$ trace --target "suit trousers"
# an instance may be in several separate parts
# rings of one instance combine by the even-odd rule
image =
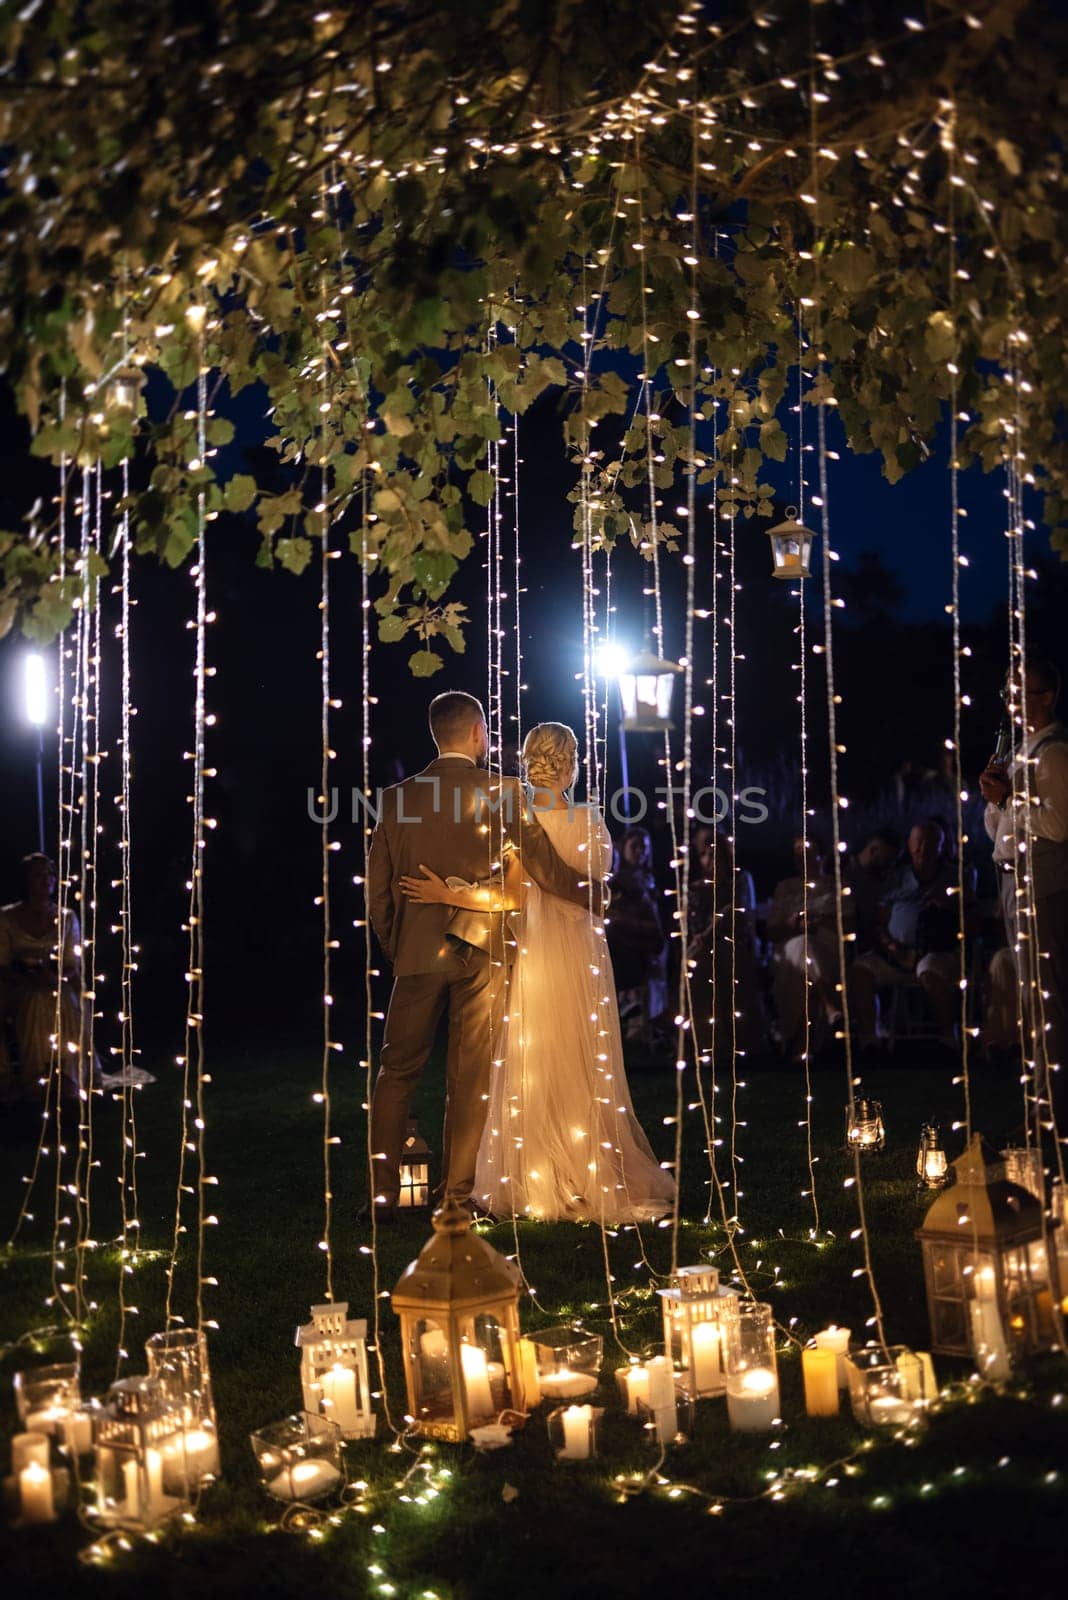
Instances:
[[[472,1194],[477,1154],[487,1114],[491,1059],[500,1055],[507,976],[507,965],[468,945],[462,951],[451,948],[436,971],[395,978],[385,1025],[385,1036],[371,1104],[371,1149],[374,1200],[395,1205],[399,1194],[399,1170],[410,1105],[433,1045],[442,1015],[447,1013],[446,1101],[442,1163],[444,1196],[464,1201]]]

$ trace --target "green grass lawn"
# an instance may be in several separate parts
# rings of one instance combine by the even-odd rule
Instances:
[[[1050,1357],[1011,1392],[942,1408],[918,1445],[878,1444],[828,1484],[757,1500],[772,1473],[848,1457],[864,1440],[850,1418],[805,1420],[797,1355],[779,1361],[785,1429],[773,1440],[730,1435],[723,1400],[700,1403],[694,1441],[668,1455],[664,1485],[620,1503],[616,1477],[651,1465],[636,1426],[622,1415],[609,1374],[621,1361],[607,1313],[601,1234],[589,1226],[521,1224],[521,1257],[540,1304],[520,1308],[526,1329],[573,1317],[605,1335],[603,1451],[593,1464],[554,1465],[541,1408],[512,1447],[484,1457],[467,1448],[434,1447],[441,1493],[425,1506],[398,1498],[395,1485],[413,1458],[390,1451],[383,1423],[378,1441],[347,1447],[350,1475],[371,1485],[370,1510],[346,1515],[319,1540],[279,1530],[257,1480],[248,1432],[300,1406],[294,1328],[323,1296],[321,1137],[316,1050],[301,1056],[227,1053],[210,1061],[207,1168],[221,1180],[213,1200],[221,1225],[208,1231],[208,1315],[218,1319],[210,1354],[223,1450],[223,1480],[203,1496],[197,1527],[140,1544],[102,1569],[76,1562],[91,1537],[72,1516],[53,1527],[0,1533],[0,1559],[11,1596],[256,1595],[500,1597],[686,1595],[796,1593],[1055,1596],[1065,1592],[1065,1477],[1047,1478],[1068,1465],[1068,1371]],[[818,1249],[810,1242],[800,1080],[788,1071],[754,1070],[739,1098],[744,1260],[758,1290],[804,1335],[834,1320],[860,1331],[871,1310],[852,1231],[857,1217],[842,1145],[842,1071],[815,1073],[815,1137],[823,1232]],[[922,1348],[928,1345],[913,1169],[919,1124],[932,1115],[948,1125],[961,1108],[948,1068],[890,1067],[864,1084],[883,1099],[889,1148],[866,1168],[865,1192],[889,1339]],[[372,1269],[355,1211],[363,1195],[362,1077],[343,1066],[335,1070],[335,1292],[357,1317],[372,1311]],[[143,1238],[148,1247],[167,1247],[173,1214],[178,1107],[177,1077],[167,1075],[139,1096]],[[46,1174],[33,1225],[3,1264],[2,1336],[10,1342],[46,1322],[52,1174]],[[650,1352],[659,1338],[659,1308],[633,1229],[608,1241],[628,1349]],[[708,1177],[697,1114],[686,1117],[681,1262],[723,1249],[723,1230],[703,1225]],[[84,1350],[83,1391],[101,1394],[113,1374],[117,1336],[114,1251],[94,1256],[91,1283],[100,1306]],[[107,1241],[117,1226],[118,1107],[107,1102],[97,1111],[94,1237]],[[660,1155],[672,1154],[673,1074],[661,1064],[635,1061],[631,1075],[636,1107]],[[127,1371],[144,1371],[139,1344],[162,1324],[163,1259],[139,1269]],[[975,1083],[975,1125],[995,1139],[1021,1120],[1018,1085],[979,1074]],[[7,1218],[14,1218],[32,1144],[31,1122],[5,1126],[2,1185]],[[380,1285],[388,1290],[430,1231],[424,1216],[381,1236]],[[393,1410],[404,1411],[397,1323],[382,1301],[382,1341]],[[669,1266],[668,1232],[643,1228],[644,1251],[658,1272]],[[9,1349],[4,1358],[3,1423],[15,1430],[9,1374],[34,1358]],[[435,1143],[441,1098],[427,1082],[422,1129]],[[487,1230],[498,1249],[512,1251],[510,1224]],[[962,1364],[937,1361],[942,1380],[966,1376]],[[190,1310],[188,1272],[181,1281],[178,1310]],[[722,1512],[711,1515],[706,1497],[724,1496]]]

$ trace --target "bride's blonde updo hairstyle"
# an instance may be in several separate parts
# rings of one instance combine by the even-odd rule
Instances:
[[[576,780],[578,765],[578,750],[576,736],[571,727],[555,722],[543,722],[531,728],[524,739],[521,756],[524,775],[534,787],[555,790],[567,788]]]

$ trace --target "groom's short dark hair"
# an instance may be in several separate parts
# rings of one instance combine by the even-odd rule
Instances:
[[[458,691],[450,691],[439,694],[431,701],[429,709],[429,725],[432,736],[438,749],[448,749],[452,741],[464,738],[473,724],[479,720],[484,720],[484,710],[478,699],[466,693]]]

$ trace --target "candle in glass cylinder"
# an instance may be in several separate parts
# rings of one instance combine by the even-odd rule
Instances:
[[[470,1417],[491,1417],[496,1415],[490,1385],[486,1355],[479,1347],[465,1343],[460,1346],[461,1364]]]
[[[70,1415],[69,1408],[56,1404],[43,1407],[28,1414],[25,1419],[26,1427],[29,1431],[53,1435],[61,1432]]]
[[[806,1414],[810,1416],[833,1416],[839,1412],[839,1394],[837,1378],[837,1358],[834,1350],[817,1348],[802,1350],[802,1361]]]
[[[53,1488],[51,1472],[36,1461],[32,1461],[18,1475],[21,1512],[22,1520],[28,1523],[43,1523],[55,1520]]]
[[[728,1419],[733,1431],[769,1431],[779,1415],[779,1392],[776,1374],[766,1368],[749,1368],[727,1382]]]
[[[45,1469],[49,1467],[50,1451],[50,1441],[47,1435],[36,1432],[24,1432],[13,1435],[11,1444],[12,1473],[17,1476],[32,1462]]]
[[[354,1371],[338,1363],[321,1375],[319,1380],[322,1390],[322,1409],[325,1416],[339,1426],[343,1434],[356,1431],[359,1425],[356,1401],[356,1376]]]
[[[592,1408],[589,1404],[568,1406],[562,1414],[563,1438],[563,1445],[559,1453],[560,1457],[575,1460],[584,1460],[590,1457],[590,1433]]]
[[[834,1351],[836,1358],[836,1373],[837,1385],[840,1390],[848,1387],[848,1372],[846,1361],[851,1330],[847,1328],[842,1328],[833,1324],[814,1335],[814,1341],[817,1349]]]

